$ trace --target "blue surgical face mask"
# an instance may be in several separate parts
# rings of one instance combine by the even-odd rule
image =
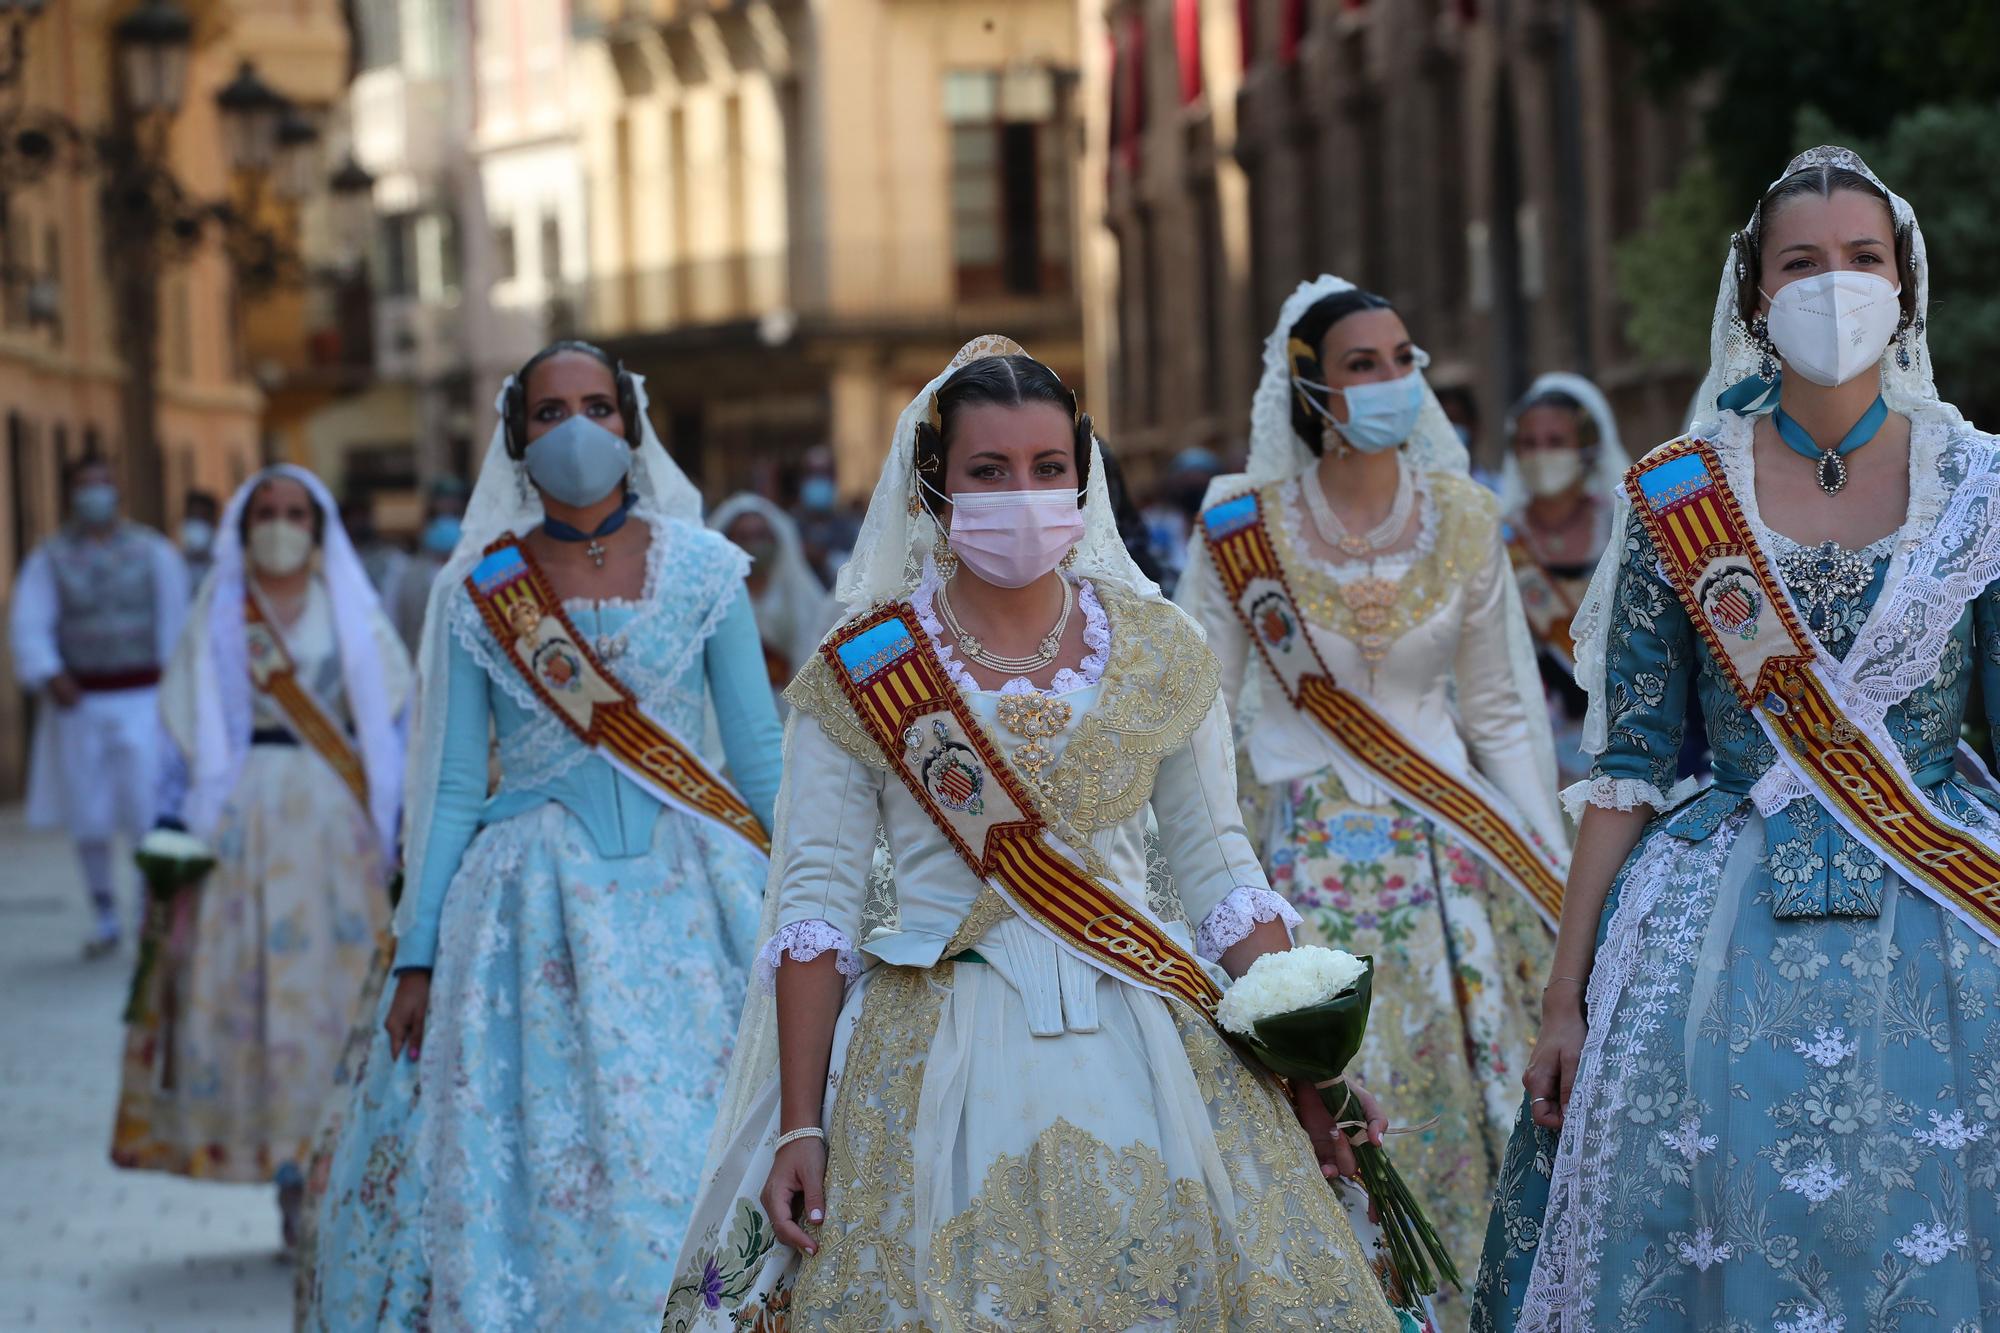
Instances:
[[[804,478],[800,488],[800,502],[804,508],[817,512],[830,511],[834,506],[837,496],[836,486],[833,478],[820,475]]]
[[[530,478],[544,493],[565,504],[581,508],[601,500],[619,486],[629,474],[633,452],[625,439],[585,416],[573,415],[527,445],[523,458]]]
[[[77,518],[88,526],[102,526],[108,524],[118,516],[119,488],[112,483],[90,483],[77,487],[72,496],[72,507]]]
[[[1300,387],[1325,392],[1340,392],[1347,402],[1348,420],[1340,421],[1314,399],[1308,399],[1319,414],[1329,421],[1351,447],[1366,454],[1396,448],[1410,437],[1423,404],[1423,380],[1420,368],[1392,381],[1360,383],[1336,390],[1300,378],[1295,381]]]
[[[423,532],[421,540],[423,548],[428,552],[447,556],[455,547],[460,537],[462,528],[461,521],[457,516],[440,514],[430,519]]]

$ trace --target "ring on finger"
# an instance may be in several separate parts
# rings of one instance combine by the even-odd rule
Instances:
[[[1545,1103],[1549,1103],[1551,1099],[1545,1096],[1538,1096],[1530,1099],[1530,1105]]]

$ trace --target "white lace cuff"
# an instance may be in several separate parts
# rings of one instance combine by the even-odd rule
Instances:
[[[787,958],[802,963],[811,962],[830,949],[838,951],[836,966],[841,975],[851,978],[858,975],[861,969],[860,961],[848,936],[829,922],[816,919],[795,922],[780,928],[766,943],[755,960],[755,970],[758,983],[766,994],[774,993],[776,968]]]
[[[1697,793],[1701,786],[1699,779],[1692,777],[1681,779],[1669,792],[1663,792],[1654,784],[1642,780],[1618,778],[1601,774],[1572,785],[1561,793],[1564,810],[1572,820],[1580,819],[1585,808],[1592,807],[1628,811],[1648,805],[1658,814],[1671,810]]]
[[[1225,951],[1248,936],[1256,925],[1276,919],[1283,921],[1289,935],[1302,924],[1302,917],[1282,895],[1267,888],[1238,887],[1225,897],[1203,920],[1196,933],[1195,943],[1197,954],[1209,961],[1217,961]]]

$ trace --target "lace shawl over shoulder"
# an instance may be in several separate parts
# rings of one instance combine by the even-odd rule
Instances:
[[[747,557],[717,534],[641,505],[632,512],[652,529],[641,598],[565,603],[572,615],[583,609],[631,611],[630,617],[608,638],[625,648],[607,666],[652,715],[686,735],[700,731],[704,690],[683,688],[682,679],[728,611],[748,569]],[[591,754],[541,703],[496,643],[464,586],[452,589],[443,605],[452,636],[530,720],[500,738],[503,786],[529,789],[557,779]]]
[[[1150,798],[1160,761],[1186,744],[1216,699],[1220,671],[1199,630],[1181,610],[1159,599],[1141,597],[1105,580],[1095,585],[1111,634],[1098,700],[1070,735],[1048,777],[1043,814],[1080,836],[1117,824],[1137,813]],[[785,694],[794,708],[818,721],[839,748],[870,767],[887,770],[886,761],[859,721],[824,657],[814,656]]]

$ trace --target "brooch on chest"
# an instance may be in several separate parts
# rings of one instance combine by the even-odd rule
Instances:
[[[1839,601],[1852,601],[1864,593],[1872,579],[1872,563],[1863,551],[1847,551],[1831,540],[1816,547],[1802,547],[1779,557],[1779,573],[1810,619]]]
[[[1046,790],[1045,771],[1054,761],[1055,755],[1046,742],[1065,731],[1073,717],[1073,706],[1066,701],[1038,693],[1002,695],[997,707],[997,718],[1005,729],[1025,742],[1013,752],[1012,758],[1029,782],[1039,790]]]

